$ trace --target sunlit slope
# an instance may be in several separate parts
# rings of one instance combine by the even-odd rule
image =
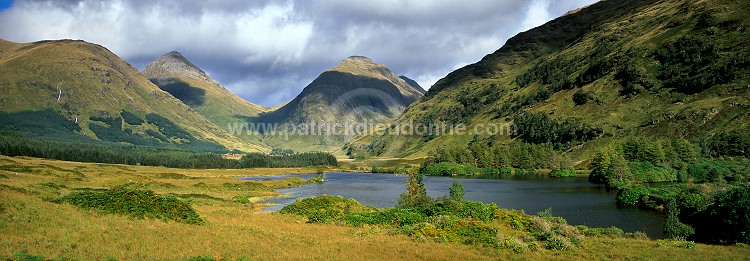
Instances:
[[[430,88],[424,99],[414,104],[396,121],[396,126],[411,122],[467,125],[469,130],[478,125],[491,123],[503,126],[517,116],[530,113],[542,113],[557,121],[571,120],[603,129],[602,133],[594,140],[568,150],[579,158],[585,158],[592,151],[625,137],[696,138],[708,137],[721,132],[747,131],[750,120],[750,82],[749,76],[750,40],[750,4],[742,1],[711,0],[707,1],[609,1],[599,2],[589,7],[573,12],[509,39],[503,47],[476,63],[452,72]],[[475,139],[504,143],[515,137],[502,132],[494,135],[484,133],[463,135],[370,135],[360,137],[350,148],[352,154],[388,156],[419,156],[446,144],[466,144]]]
[[[102,139],[106,136],[110,141],[172,147],[184,144],[198,144],[223,146],[229,149],[254,150],[256,146],[248,145],[215,125],[176,98],[160,89],[143,76],[133,67],[102,46],[81,41],[65,40],[28,43],[16,43],[0,40],[0,108],[4,118],[26,127],[12,128],[6,130],[23,132],[30,131],[45,137],[43,128],[50,126],[38,126],[52,123],[37,119],[39,114],[62,121],[66,120],[78,126],[69,128],[73,133],[68,137],[83,136]],[[129,113],[132,124],[124,119],[123,111]],[[16,119],[30,123],[18,123]]]
[[[236,124],[246,122],[249,117],[256,117],[260,113],[269,110],[267,108],[251,103],[234,94],[209,76],[202,70],[189,61],[178,52],[170,52],[160,57],[145,68],[141,73],[163,90],[168,92],[189,106],[196,112],[200,114],[218,126],[228,131]],[[263,147],[260,135],[244,135],[236,135],[243,140]]]

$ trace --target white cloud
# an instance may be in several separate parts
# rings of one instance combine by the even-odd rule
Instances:
[[[539,26],[552,19],[550,16],[549,8],[551,3],[550,0],[533,0],[529,6],[527,11],[526,16],[521,28],[523,31]]]
[[[179,1],[159,0],[152,1],[118,0],[18,0],[10,9],[0,12],[0,38],[18,42],[65,38],[80,39],[103,45],[140,69],[160,55],[173,50],[180,51],[195,64],[210,72],[217,80],[242,97],[259,104],[272,106],[293,98],[319,73],[351,55],[365,55],[387,66],[396,73],[408,76],[427,88],[453,70],[476,61],[499,48],[510,37],[521,31],[537,26],[572,9],[592,3],[596,0],[504,0],[474,0],[464,1],[442,0],[395,0],[373,1],[332,0],[318,1],[242,1],[228,0],[212,1],[190,0]]]

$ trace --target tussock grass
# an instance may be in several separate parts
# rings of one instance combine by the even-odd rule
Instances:
[[[236,175],[219,170],[182,170],[153,167],[131,166],[134,172],[124,171],[112,166],[100,166],[93,164],[0,156],[0,160],[5,159],[53,173],[57,171],[39,165],[46,164],[70,170],[78,167],[88,181],[67,180],[58,176],[26,173],[20,176],[0,169],[0,174],[6,174],[10,177],[0,181],[0,258],[12,258],[16,254],[79,260],[104,260],[108,258],[130,260],[184,260],[197,257],[216,257],[227,259],[274,260],[324,259],[347,260],[485,260],[510,259],[533,260],[566,259],[659,259],[683,260],[700,259],[740,260],[750,256],[750,248],[699,244],[689,249],[648,239],[587,235],[580,245],[568,251],[552,251],[540,246],[538,251],[526,251],[517,255],[511,247],[488,251],[482,247],[414,239],[402,234],[391,235],[388,230],[369,225],[355,227],[332,224],[310,224],[305,217],[258,211],[259,204],[245,204],[231,200],[236,196],[247,196],[251,200],[261,197],[274,196],[275,192],[247,192],[211,190],[210,186],[219,186],[224,183],[244,183],[227,176]],[[206,220],[206,224],[198,226],[167,220],[137,219],[124,215],[111,215],[83,209],[69,204],[59,204],[43,199],[44,195],[61,197],[90,188],[106,191],[110,189],[112,180],[120,178],[129,179],[134,174],[150,178],[155,174],[172,172],[202,179],[166,179],[161,181],[177,186],[173,188],[153,188],[155,195],[172,195],[187,202]],[[509,243],[520,247],[533,248],[516,229],[499,221],[493,224]],[[194,187],[198,183],[205,183],[210,188]],[[263,169],[241,172],[263,173]]]

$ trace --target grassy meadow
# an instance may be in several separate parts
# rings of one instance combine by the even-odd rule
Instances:
[[[154,167],[68,162],[33,158],[0,156],[0,256],[12,259],[14,255],[25,254],[77,260],[185,260],[197,257],[212,259],[327,259],[342,260],[405,259],[450,260],[517,259],[655,259],[679,260],[700,259],[737,260],[750,258],[750,248],[738,246],[720,246],[699,244],[689,249],[668,242],[645,239],[599,236],[586,237],[580,245],[568,251],[539,250],[516,254],[510,249],[493,249],[477,246],[435,242],[394,233],[384,226],[371,226],[355,227],[333,224],[309,224],[306,217],[265,212],[261,208],[260,199],[279,195],[274,189],[303,185],[309,181],[296,177],[273,181],[269,180],[246,182],[235,177],[317,172],[312,168],[221,170],[197,170]],[[67,203],[56,203],[55,199],[86,189],[107,189],[121,187],[153,191],[157,195],[171,196],[189,203],[205,220],[204,224],[197,225],[147,218],[143,219],[80,208]],[[500,232],[509,236],[517,232],[503,223],[497,223]]]

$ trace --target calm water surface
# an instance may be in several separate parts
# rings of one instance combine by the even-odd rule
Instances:
[[[602,185],[589,183],[587,177],[559,178],[537,175],[527,176],[491,176],[459,178],[464,184],[466,200],[494,203],[503,208],[522,210],[530,214],[535,214],[548,208],[552,209],[553,215],[564,217],[569,224],[596,227],[618,226],[627,232],[644,231],[651,237],[663,237],[662,225],[665,218],[661,213],[633,208],[621,208],[615,205],[615,193],[606,191]],[[345,173],[335,172],[326,174],[325,184],[310,184],[295,188],[278,190],[284,195],[265,201],[276,205],[266,208],[266,210],[275,211],[294,202],[296,198],[311,197],[321,195],[340,195],[347,198],[353,198],[362,204],[378,207],[391,207],[395,205],[399,195],[405,191],[406,175],[358,173]],[[424,176],[424,182],[429,195],[433,197],[447,195],[453,179],[449,177]],[[274,176],[272,177],[256,177],[242,178],[243,180],[272,179],[279,179],[287,176]],[[298,175],[307,179],[313,175]]]

